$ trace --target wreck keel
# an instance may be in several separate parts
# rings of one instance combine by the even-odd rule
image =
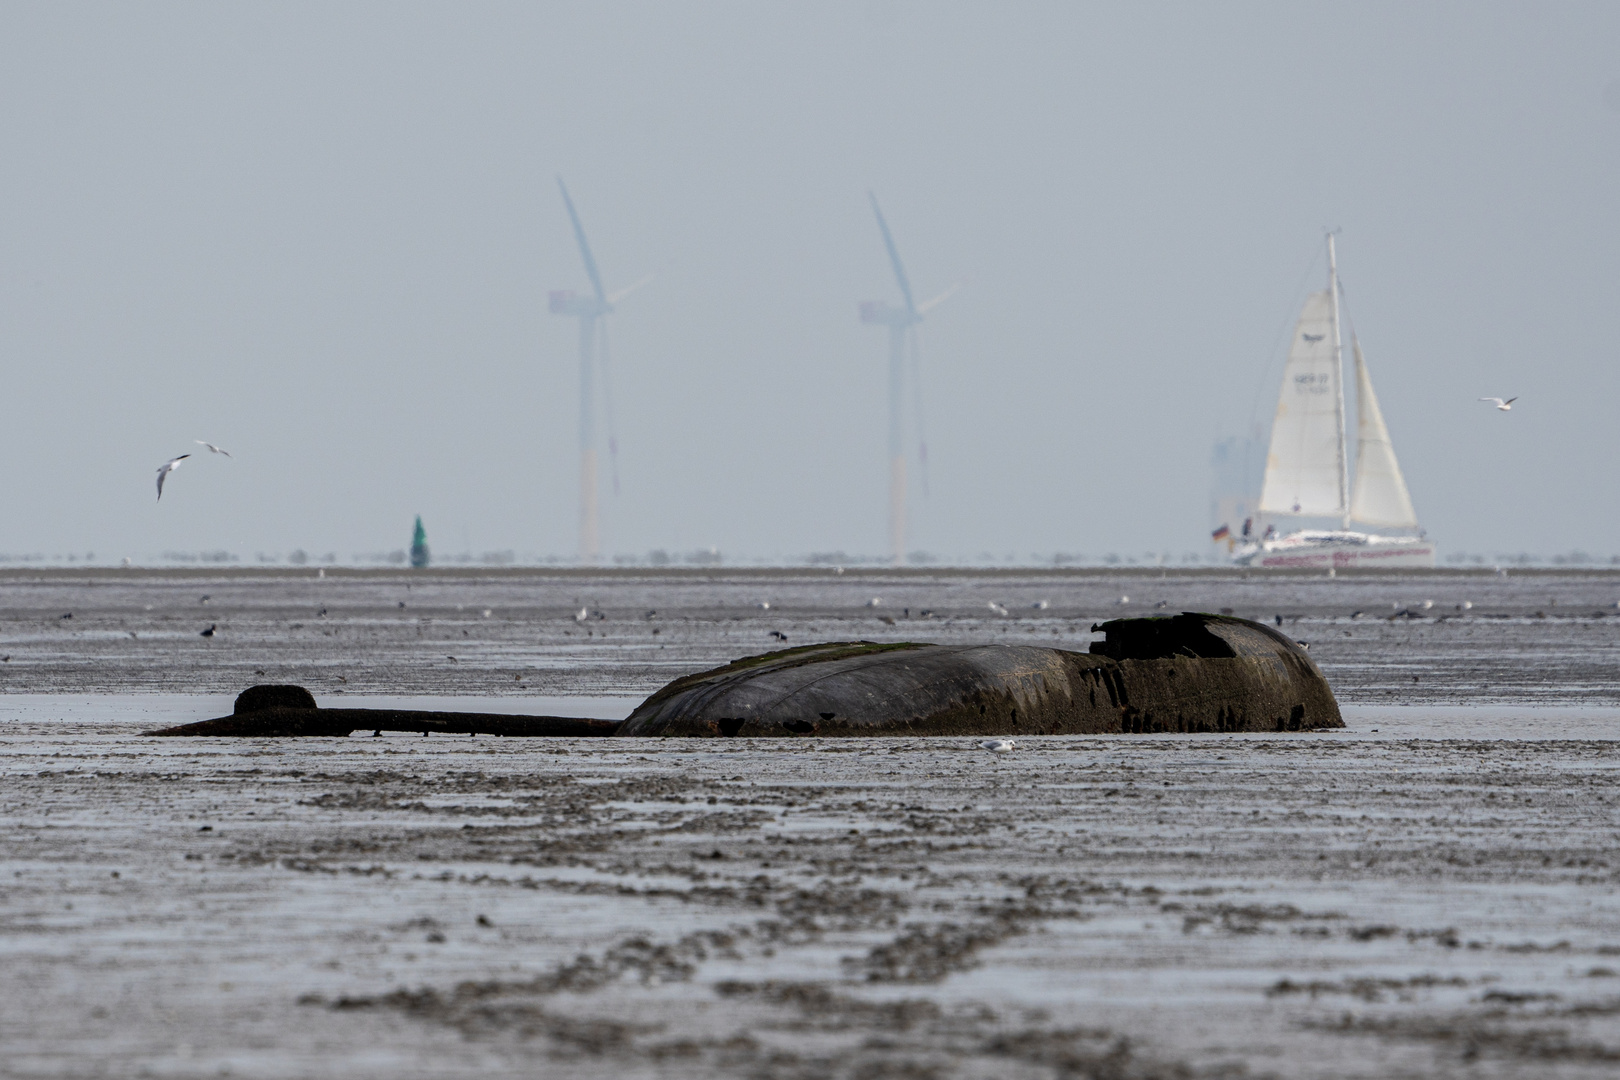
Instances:
[[[582,718],[367,708],[319,708],[313,696],[304,687],[285,685],[261,685],[249,688],[236,698],[232,715],[148,732],[152,736],[305,737],[318,736],[345,737],[358,730],[528,737],[594,737],[614,734],[619,722]]]

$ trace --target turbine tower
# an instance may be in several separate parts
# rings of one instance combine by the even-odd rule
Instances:
[[[582,563],[595,564],[600,558],[599,517],[598,513],[594,386],[599,357],[606,376],[607,357],[605,317],[614,310],[614,305],[651,279],[647,278],[613,294],[606,294],[582,224],[560,175],[557,179],[593,292],[583,296],[568,290],[553,290],[549,296],[550,313],[574,317],[579,320],[580,404],[580,489],[579,556]],[[615,485],[617,489],[616,439],[612,430],[611,386],[604,377],[604,388],[608,393],[609,449],[614,458]]]
[[[896,246],[874,194],[869,190],[869,196],[904,303],[902,308],[880,301],[867,301],[859,304],[862,323],[887,326],[889,330],[889,425],[890,495],[889,533],[892,559],[896,566],[905,562],[906,523],[906,462],[903,447],[904,362],[908,344],[915,364],[918,354],[916,328],[925,314],[962,286],[959,280],[937,296],[920,304],[915,303],[909,281]],[[919,462],[926,468],[926,446],[919,431]]]

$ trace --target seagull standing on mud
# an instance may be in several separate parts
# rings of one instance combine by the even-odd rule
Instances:
[[[1012,740],[998,739],[980,741],[979,747],[994,753],[1003,754],[1012,752],[1015,748],[1015,744]]]
[[[233,456],[229,452],[213,444],[203,440],[193,440],[196,444],[206,446],[212,453],[221,454],[229,458]]]
[[[166,476],[179,467],[182,462],[192,455],[183,454],[167,462],[158,469],[156,481],[157,487],[157,497],[160,501]]]
[[[1480,397],[1479,401],[1489,402],[1493,403],[1495,408],[1501,411],[1511,411],[1512,403],[1517,400],[1517,397],[1506,399],[1505,400],[1499,397]]]

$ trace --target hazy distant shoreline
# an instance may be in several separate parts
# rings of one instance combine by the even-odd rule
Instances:
[[[666,566],[435,565],[423,568],[379,567],[344,565],[133,565],[125,567],[99,563],[74,566],[55,564],[12,566],[0,565],[0,582],[51,577],[76,578],[107,575],[148,577],[297,579],[327,577],[399,578],[403,580],[501,578],[707,579],[712,578],[951,578],[1115,578],[1119,579],[1204,578],[1239,580],[1327,578],[1321,570],[1267,569],[1207,565],[1187,566],[1048,566],[1030,565],[984,566],[937,565],[903,567],[863,565],[836,567],[813,565]],[[1501,572],[1490,566],[1460,566],[1417,569],[1338,570],[1338,579],[1498,578]],[[1507,568],[1508,576],[1620,578],[1620,566],[1574,566],[1538,565]]]

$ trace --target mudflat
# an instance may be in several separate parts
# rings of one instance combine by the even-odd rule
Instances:
[[[1611,1075],[1620,1059],[1620,617],[1620,576],[1426,574],[1313,578],[1167,573],[345,573],[88,572],[0,574],[0,835],[0,1074],[208,1076],[1327,1077]],[[755,740],[516,739],[397,736],[277,740],[146,740],[140,731],[227,712],[231,695],[253,682],[300,682],[328,706],[455,707],[616,718],[670,677],[771,648],[817,640],[1040,642],[1084,649],[1092,622],[1122,614],[1230,608],[1305,640],[1337,693],[1348,728],[1332,732],[1029,738],[996,755],[969,739]]]

